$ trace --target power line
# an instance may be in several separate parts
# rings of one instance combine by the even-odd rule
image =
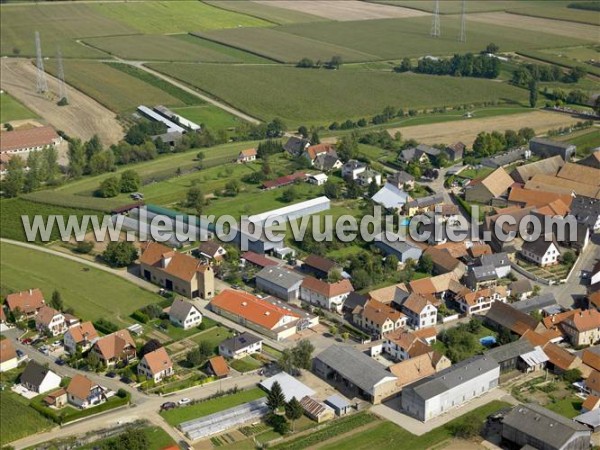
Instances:
[[[46,93],[48,90],[48,86],[44,69],[42,54],[40,35],[37,30],[35,33],[36,56],[37,74],[37,82],[36,91],[39,93]]]
[[[63,100],[63,99],[67,100],[67,96],[65,83],[65,79],[63,61],[61,50],[59,46],[57,48],[57,65],[59,84],[59,100]]]
[[[435,4],[433,18],[432,20],[431,33],[430,33],[432,37],[440,37],[441,35],[440,23],[439,6],[439,0],[435,0]]]
[[[467,39],[466,34],[466,0],[462,0],[461,22],[461,28],[459,40],[461,42],[466,42]]]

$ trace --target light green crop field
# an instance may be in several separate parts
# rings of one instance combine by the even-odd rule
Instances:
[[[127,3],[102,3],[92,5],[97,12],[113,20],[118,21],[143,33],[154,34],[183,33],[183,32],[225,28],[270,26],[272,24],[261,19],[217,8],[207,4],[196,1],[181,1],[172,0],[168,1],[133,2]]]
[[[0,445],[4,446],[10,442],[51,428],[54,424],[32,408],[28,407],[28,401],[17,394],[7,390],[0,393],[0,403],[2,406],[0,409],[0,427],[3,431],[0,434]]]
[[[0,96],[0,122],[3,124],[9,121],[36,118],[36,114],[27,108],[17,100],[6,92],[3,92]]]
[[[260,18],[276,24],[301,23],[324,21],[328,20],[321,17],[310,14],[283,8],[275,7],[259,3],[254,3],[250,1],[230,0],[209,0],[204,2],[223,9],[241,13]]]
[[[141,104],[152,106],[160,104],[167,106],[184,106],[183,101],[154,86],[103,63],[90,61],[70,60],[64,60],[65,81],[113,111],[117,113],[132,112]],[[56,73],[56,62],[52,60],[47,62],[45,66],[48,71],[54,74]]]
[[[599,25],[600,21],[598,17],[598,12],[586,11],[580,9],[568,8],[561,2],[547,4],[550,2],[540,2],[545,4],[540,4],[532,7],[508,8],[506,12],[517,14],[558,20],[575,22],[595,25]]]
[[[314,60],[328,61],[334,55],[340,56],[346,61],[358,62],[379,59],[375,54],[364,53],[350,48],[343,43],[333,44],[313,39],[310,35],[304,36],[293,35],[285,32],[283,28],[244,28],[212,31],[193,34],[221,43],[255,53],[279,62],[296,62],[305,56]]]
[[[536,30],[518,29],[486,23],[468,22],[468,38],[466,43],[457,42],[460,31],[460,15],[444,18],[441,37],[437,38],[430,37],[431,18],[421,17],[406,19],[391,19],[350,22],[319,23],[283,26],[276,29],[288,33],[350,48],[365,53],[377,55],[382,59],[396,59],[404,57],[419,57],[425,55],[449,55],[456,52],[481,51],[491,42],[496,43],[502,51],[507,51],[572,46],[586,44],[586,41],[542,32]],[[594,36],[590,36],[588,42],[596,42]]]
[[[506,84],[488,80],[364,71],[343,71],[303,69],[279,66],[234,66],[175,64],[153,64],[152,67],[199,88],[257,117],[267,120],[277,117],[282,118],[290,128],[302,123],[309,124],[323,124],[350,118],[368,117],[381,112],[388,105],[406,109],[445,106],[494,100],[520,102],[526,101],[526,91]]]
[[[131,60],[158,61],[179,61],[228,63],[239,62],[236,58],[226,54],[202,45],[206,41],[198,38],[194,40],[189,39],[183,40],[174,36],[154,35],[132,35],[126,36],[85,39],[86,43],[118,57]]]
[[[173,111],[188,119],[197,123],[198,124],[204,124],[211,130],[235,128],[243,123],[241,119],[213,105],[207,104],[199,106],[193,106],[177,108],[172,108]]]
[[[35,50],[34,31],[40,31],[42,49],[45,56],[55,56],[57,45],[60,45],[63,56],[68,57],[99,58],[104,57],[103,53],[87,47],[76,42],[76,38],[87,37],[131,34],[136,31],[121,22],[109,19],[97,13],[93,5],[85,4],[45,4],[41,2],[36,4],[22,5],[1,5],[0,10],[0,23],[2,30],[2,36],[0,47],[2,55],[15,55],[14,49],[18,49],[21,56],[35,56]]]
[[[93,320],[104,318],[123,324],[131,323],[128,316],[144,305],[159,301],[160,297],[149,292],[115,275],[60,257],[5,243],[1,243],[0,265],[2,272],[2,288],[18,291],[36,287],[41,289],[47,299],[55,289],[60,291],[66,306],[74,309],[77,316],[85,320]]]

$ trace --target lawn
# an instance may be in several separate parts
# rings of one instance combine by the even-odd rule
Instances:
[[[73,307],[76,315],[84,320],[95,320],[101,318],[106,318],[121,325],[127,325],[133,322],[128,317],[133,311],[143,306],[160,300],[159,296],[151,293],[115,275],[60,257],[40,252],[33,254],[32,250],[5,243],[0,244],[1,253],[0,266],[2,274],[2,288],[17,291],[33,288],[40,288],[48,300],[54,290],[60,291],[66,307]],[[102,286],[101,290],[96,288]]]
[[[588,63],[575,60],[568,56],[566,56],[561,53],[556,54],[557,50],[553,50],[553,54],[547,52],[536,50],[527,50],[523,49],[516,52],[518,54],[535,60],[558,65],[570,68],[580,66],[584,67],[588,73],[600,76],[600,68]]]
[[[594,148],[600,147],[600,130],[596,128],[593,128],[585,130],[553,138],[560,141],[566,141],[577,146],[577,154],[580,156],[585,156]]]
[[[241,28],[200,32],[201,36],[282,62],[296,63],[304,57],[326,61],[334,55],[340,55],[345,62],[355,62],[381,60],[396,60],[406,57],[420,57],[424,55],[440,55],[445,56],[460,52],[480,52],[491,42],[495,42],[503,51],[527,50],[580,45],[596,42],[593,38],[586,40],[575,39],[532,30],[511,28],[503,26],[470,21],[468,31],[469,39],[464,43],[459,42],[457,38],[460,33],[460,16],[452,16],[444,19],[442,35],[438,38],[430,38],[431,18],[425,17],[353,21],[347,22],[320,22],[285,25],[273,28]]]
[[[431,448],[452,437],[452,427],[462,423],[476,421],[483,426],[487,416],[501,409],[511,405],[501,401],[493,401],[455,419],[440,427],[436,428],[421,436],[416,436],[391,422],[382,422],[378,425],[367,430],[330,444],[321,446],[321,450],[338,450],[349,449],[356,450],[382,448],[393,448],[397,450],[403,450]]]
[[[255,370],[261,367],[262,363],[255,359],[250,356],[247,356],[240,359],[237,359],[230,362],[230,366],[234,369],[240,372],[247,372]]]
[[[69,216],[76,215],[80,218],[83,214],[92,215],[97,215],[98,211],[75,209],[66,207],[50,206],[18,198],[12,199],[4,199],[0,200],[0,206],[2,213],[0,216],[0,236],[4,238],[22,241],[27,241],[27,237],[23,225],[22,216],[25,215],[29,217],[30,223],[33,222],[35,216],[40,216],[45,220],[51,215],[63,216],[67,221]],[[55,226],[50,236],[50,241],[58,240],[61,236]],[[42,243],[41,236],[36,236],[36,243]]]
[[[506,84],[488,80],[411,74],[398,74],[390,72],[345,70],[338,71],[301,69],[283,66],[248,65],[244,66],[238,65],[230,66],[205,64],[200,68],[192,64],[157,64],[150,65],[155,69],[170,75],[211,94],[254,116],[267,120],[277,117],[282,118],[290,129],[299,124],[328,124],[332,122],[371,116],[380,113],[385,107],[390,105],[396,108],[413,109],[460,105],[493,101],[508,102],[525,102],[527,91]]]
[[[196,335],[191,339],[197,343],[204,342],[208,342],[213,349],[216,354],[217,350],[219,344],[223,341],[233,336],[233,332],[229,329],[220,325],[215,326],[206,331]]]
[[[546,408],[570,419],[574,418],[576,416],[581,414],[581,406],[583,402],[580,398],[572,396],[562,399],[555,402],[551,402],[545,405]]]
[[[147,450],[160,450],[176,444],[168,433],[163,430],[162,428],[153,426],[142,428],[144,434],[148,437],[149,446]],[[78,448],[81,450],[94,450],[100,448],[104,448],[102,444],[106,444],[114,438],[110,438],[92,442],[92,443]]]
[[[185,106],[183,101],[152,85],[103,63],[77,60],[64,60],[65,81],[94,99],[109,109],[117,113],[133,112],[138,106],[143,104],[152,107],[156,105],[175,106]],[[56,73],[56,65],[54,60],[47,62],[45,66],[50,73]]]
[[[34,30],[40,32],[43,54],[51,57],[55,55],[57,46],[60,46],[63,56],[67,57],[100,58],[105,57],[104,53],[77,43],[75,38],[99,36],[122,35],[132,34],[135,30],[116,20],[112,20],[97,13],[96,9],[93,5],[68,3],[64,4],[45,4],[41,2],[27,5],[3,5],[1,10],[0,25],[2,29],[2,39],[0,45],[1,55],[11,55],[15,54],[14,50],[18,48],[20,56],[35,56]]]
[[[457,177],[468,179],[479,179],[484,178],[488,175],[494,171],[494,169],[486,167],[483,167],[479,169],[469,168],[471,169],[466,169],[460,172]]]
[[[4,446],[10,442],[51,428],[54,424],[33,409],[29,407],[25,399],[10,391],[4,391],[0,393],[0,428],[2,431],[0,434],[0,445]]]
[[[261,19],[218,8],[196,1],[154,1],[150,2],[134,2],[130,3],[112,2],[95,4],[93,8],[99,13],[112,20],[121,22],[126,26],[148,34],[171,34],[199,30],[244,27],[255,27],[268,26],[272,24]]]
[[[33,112],[31,111],[6,92],[0,93],[0,123],[3,124],[9,121],[35,118],[38,116]]]
[[[200,106],[193,106],[176,108],[172,108],[173,111],[179,114],[187,119],[199,124],[204,124],[209,130],[228,129],[235,128],[244,123],[242,119],[232,115],[225,111],[211,104],[205,104]]]
[[[186,421],[195,419],[234,407],[260,398],[265,397],[265,392],[258,388],[238,392],[234,394],[224,396],[167,411],[160,412],[162,416],[170,425],[175,426]]]

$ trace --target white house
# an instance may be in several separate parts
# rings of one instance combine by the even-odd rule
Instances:
[[[367,164],[356,160],[350,160],[342,166],[342,178],[349,178],[353,180],[357,179],[358,175],[367,170]]]
[[[505,286],[496,286],[498,287],[484,289],[476,291],[469,291],[456,297],[455,301],[459,304],[460,310],[468,315],[484,313],[489,310],[494,302],[499,301],[506,303],[507,299],[507,292]]]
[[[262,346],[263,340],[255,335],[245,332],[228,339],[227,339],[219,344],[219,355],[234,359],[238,359],[253,354],[262,352]]]
[[[556,243],[552,240],[546,241],[543,236],[534,241],[526,241],[523,245],[521,251],[522,256],[527,259],[542,267],[556,264],[559,262],[560,252]]]
[[[97,405],[104,402],[106,399],[103,388],[84,375],[76,374],[71,380],[66,390],[68,402],[77,407],[82,408],[86,408]]]
[[[12,343],[10,340],[6,338],[0,341],[0,372],[5,372],[13,369],[18,366],[18,360],[16,352]]]
[[[87,321],[69,328],[65,333],[63,338],[65,350],[70,353],[73,354],[77,352],[78,345],[82,352],[89,350],[93,344],[99,337],[95,328],[91,322]]]
[[[352,311],[354,323],[360,327],[370,332],[381,336],[385,334],[406,326],[407,324],[407,316],[388,305],[372,299],[365,303],[364,307],[358,306]]]
[[[257,157],[257,150],[253,148],[250,149],[242,150],[239,154],[236,160],[239,163],[243,163],[255,161]]]
[[[409,325],[418,330],[419,329],[434,326],[437,322],[437,308],[426,298],[416,293],[412,293],[402,301],[400,305],[402,311],[408,318]]]
[[[138,372],[138,375],[150,378],[157,383],[163,379],[171,376],[174,374],[172,362],[164,347],[160,347],[154,351],[144,355],[140,361],[137,368]]]
[[[21,375],[20,382],[22,386],[31,391],[36,392],[39,394],[56,389],[60,386],[61,381],[61,377],[46,367],[34,361],[30,361]]]
[[[334,283],[330,283],[310,276],[303,279],[300,289],[300,299],[305,302],[329,310],[333,310],[341,312],[344,301],[354,289],[350,281],[346,279],[341,280]]]
[[[198,326],[202,320],[202,315],[198,309],[190,302],[182,300],[175,300],[171,306],[169,313],[169,318],[171,323],[186,330]]]
[[[364,187],[368,186],[374,181],[378,186],[381,185],[381,174],[378,172],[370,169],[366,169],[368,170],[363,171],[357,175],[356,180],[358,184]]]
[[[63,333],[67,330],[67,326],[64,315],[60,312],[48,306],[42,306],[35,317],[36,329],[40,332],[50,336],[57,336]]]

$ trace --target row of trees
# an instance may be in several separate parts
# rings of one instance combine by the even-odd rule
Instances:
[[[513,71],[511,82],[516,85],[524,87],[528,87],[532,81],[539,82],[553,82],[558,81],[566,83],[576,83],[588,74],[585,68],[578,66],[571,69],[564,74],[561,68],[555,65],[523,64]]]
[[[141,180],[138,173],[133,170],[127,170],[122,173],[120,177],[112,176],[103,180],[95,194],[99,197],[106,198],[110,198],[115,197],[121,193],[129,193],[136,192],[141,187]]]
[[[524,145],[535,136],[535,131],[528,126],[517,131],[511,130],[506,130],[504,134],[500,132],[496,131],[490,133],[486,132],[482,132],[478,134],[473,144],[473,155],[464,158],[465,163],[471,163],[473,158],[487,157],[506,150]]]
[[[7,164],[7,174],[5,178],[2,182],[2,190],[5,197],[15,197],[20,193],[25,192],[25,193],[34,191],[44,184],[49,185],[53,185],[59,183],[60,169],[58,162],[58,155],[55,147],[47,147],[41,151],[29,153],[26,162],[21,158],[17,156],[10,159]]]
[[[322,67],[328,69],[338,69],[343,65],[343,60],[341,56],[336,56],[332,57],[329,61],[323,62],[320,60],[315,61],[310,58],[306,57],[302,58],[296,65],[296,67],[301,68],[314,68],[318,69]]]
[[[500,73],[501,62],[495,57],[487,55],[475,55],[471,53],[462,55],[456,54],[451,58],[447,59],[441,58],[430,58],[426,57],[419,60],[415,67],[409,58],[404,58],[399,65],[393,68],[394,71],[399,73],[411,71],[417,73],[437,75],[447,75],[465,77],[487,78],[492,79],[497,78]]]

